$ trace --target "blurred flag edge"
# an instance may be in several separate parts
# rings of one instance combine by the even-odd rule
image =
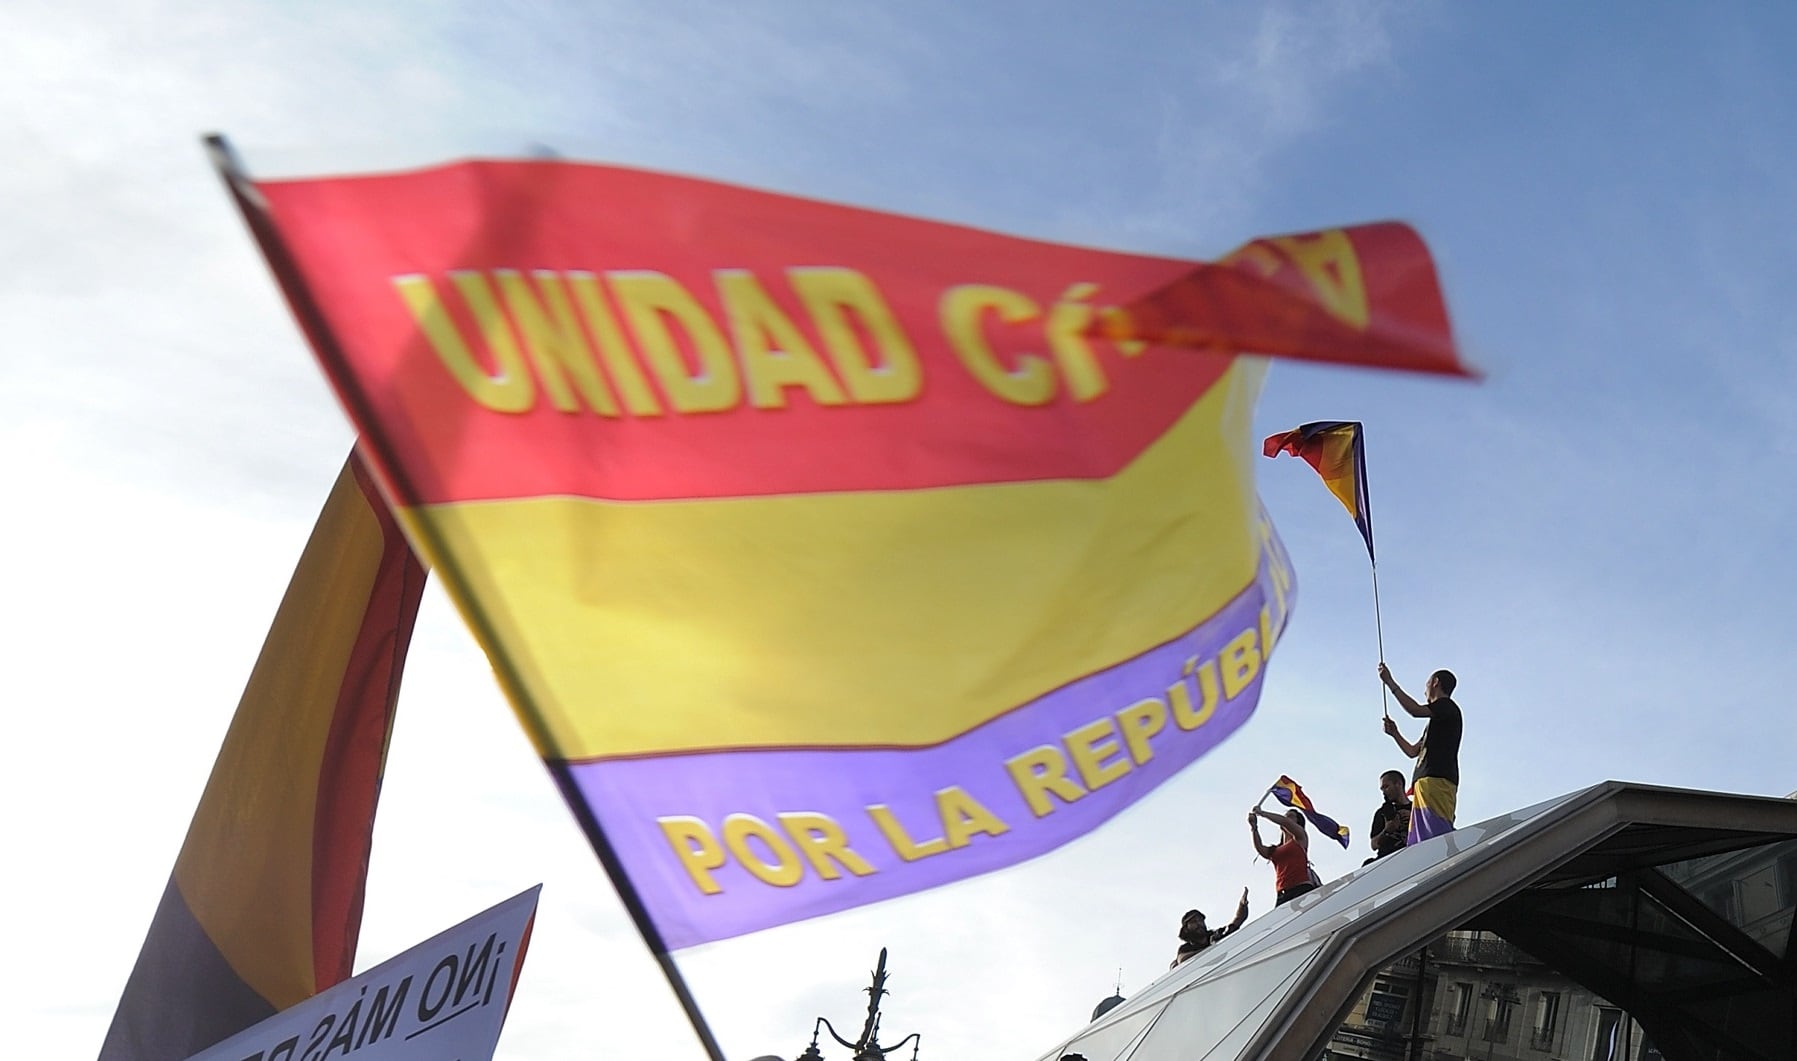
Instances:
[[[330,493],[265,640],[99,1054],[100,1061],[178,1061],[348,978],[354,968],[375,812],[401,676],[427,571],[405,540],[357,453],[352,453]]]

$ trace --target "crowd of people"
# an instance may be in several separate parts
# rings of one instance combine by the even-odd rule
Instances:
[[[1408,790],[1402,771],[1388,770],[1378,777],[1382,803],[1374,812],[1368,838],[1373,855],[1362,864],[1370,864],[1413,845],[1453,830],[1459,780],[1458,760],[1463,727],[1461,709],[1452,697],[1458,682],[1448,669],[1433,671],[1426,683],[1421,702],[1401,689],[1382,660],[1378,667],[1379,678],[1408,716],[1428,720],[1415,743],[1407,739],[1396,721],[1386,714],[1382,726],[1405,756],[1415,761]],[[1275,874],[1276,908],[1322,884],[1309,859],[1309,830],[1305,814],[1296,807],[1278,815],[1256,807],[1247,812],[1251,838],[1255,852],[1272,864]],[[1170,968],[1180,965],[1241,927],[1249,915],[1248,888],[1244,888],[1233,919],[1226,925],[1212,930],[1202,910],[1188,910],[1181,919],[1178,950]],[[1262,839],[1259,823],[1264,820],[1278,827],[1280,833],[1271,845]]]

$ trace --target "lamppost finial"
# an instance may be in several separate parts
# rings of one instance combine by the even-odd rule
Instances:
[[[889,993],[885,986],[887,979],[886,967],[888,952],[884,946],[880,952],[870,986],[864,989],[869,996],[868,1008],[862,1031],[855,1041],[843,1039],[826,1018],[818,1017],[815,1022],[812,1042],[797,1061],[824,1061],[818,1049],[819,1029],[827,1030],[832,1038],[842,1046],[855,1051],[852,1061],[887,1061],[888,1055],[909,1043],[913,1045],[911,1061],[917,1061],[921,1040],[920,1033],[912,1033],[894,1043],[883,1045],[878,1042],[881,1017],[881,999]]]

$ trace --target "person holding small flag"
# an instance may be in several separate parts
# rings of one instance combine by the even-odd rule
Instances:
[[[1275,908],[1318,887],[1309,869],[1308,848],[1309,837],[1304,814],[1296,809],[1288,810],[1281,816],[1256,808],[1249,810],[1248,817],[1253,845],[1258,854],[1272,863],[1275,873]],[[1270,846],[1262,842],[1258,827],[1259,817],[1279,825],[1284,839]]]
[[[1250,811],[1249,820],[1254,844],[1258,853],[1274,863],[1277,889],[1276,906],[1320,886],[1320,880],[1308,860],[1309,825],[1314,825],[1321,834],[1340,843],[1345,850],[1349,845],[1349,829],[1320,811],[1298,783],[1288,775],[1281,775],[1261,798],[1272,795],[1282,804],[1291,809],[1281,816],[1260,811],[1258,806]],[[1261,844],[1256,815],[1280,825],[1285,840],[1271,847]]]
[[[1462,711],[1452,697],[1458,681],[1449,670],[1436,670],[1428,679],[1425,690],[1426,702],[1419,703],[1396,684],[1385,662],[1379,662],[1378,676],[1409,715],[1429,719],[1420,738],[1414,744],[1406,739],[1391,716],[1384,719],[1384,728],[1405,755],[1417,760],[1411,790],[1412,805],[1406,844],[1411,845],[1454,830],[1459,775],[1458,758],[1463,728]]]

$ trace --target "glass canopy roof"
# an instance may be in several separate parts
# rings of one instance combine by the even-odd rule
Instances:
[[[1792,946],[1793,909],[1797,904],[1797,800],[1731,795],[1609,782],[1469,826],[1387,857],[1272,911],[1157,980],[1042,1056],[1047,1061],[1075,1053],[1090,1061],[1220,1061],[1237,1058],[1317,1057],[1371,973],[1452,929],[1490,930],[1633,1013],[1669,1061],[1726,1057],[1786,1061],[1797,1056],[1797,957]]]

